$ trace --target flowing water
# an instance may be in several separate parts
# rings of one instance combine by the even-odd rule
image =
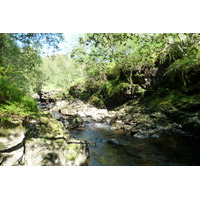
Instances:
[[[71,131],[70,135],[80,139],[83,139],[91,143],[90,148],[90,166],[169,166],[183,166],[200,165],[200,143],[199,139],[196,139],[186,136],[170,134],[161,134],[159,138],[143,139],[138,139],[128,135],[122,131],[111,131],[109,126],[104,124],[96,123],[89,123],[85,122],[86,127],[83,131],[77,130]],[[118,144],[110,144],[106,142],[111,139],[116,139],[118,142]]]

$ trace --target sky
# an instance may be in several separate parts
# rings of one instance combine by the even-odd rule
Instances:
[[[59,48],[60,46],[61,50],[59,53],[61,54],[65,54],[67,52],[65,51],[69,51],[73,48],[72,47],[76,45],[78,41],[78,38],[82,35],[79,33],[64,33],[65,41],[61,43],[60,42]]]
[[[83,33],[63,33],[64,35],[65,40],[59,44],[59,46],[61,50],[55,53],[60,54],[65,54],[71,51],[74,45],[75,47],[76,43],[77,45],[78,39]],[[46,45],[43,50],[45,56],[46,55],[50,55],[52,54],[52,50],[54,49],[47,49]]]

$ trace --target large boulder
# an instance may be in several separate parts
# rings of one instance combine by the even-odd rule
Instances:
[[[81,125],[83,124],[83,120],[81,116],[77,114],[75,115],[70,116],[67,120],[68,122],[68,128],[72,129],[73,128],[77,128]]]
[[[22,126],[22,125],[21,121],[7,121],[2,124],[1,123],[0,132],[0,151],[2,151],[10,148],[17,145],[22,142],[24,138],[25,130]]]
[[[100,122],[104,120],[105,118],[109,116],[107,109],[99,109],[97,110],[91,114],[91,118],[96,121]]]
[[[51,140],[50,139],[38,138],[33,138],[31,139],[26,141],[25,146],[25,154],[24,161],[26,166],[73,166],[88,165],[89,157],[89,151],[86,142],[78,140],[73,139],[73,141],[68,140],[68,141],[63,138]]]
[[[22,126],[22,122],[19,120],[9,120],[11,121],[6,121],[0,124],[0,165],[18,165],[21,160],[23,156],[23,152],[24,150],[23,145],[25,134],[25,130]]]
[[[52,103],[50,102],[55,102],[59,100],[62,100],[67,98],[66,94],[61,90],[44,91],[39,90],[41,91],[38,91],[38,95],[41,102]]]
[[[23,123],[19,120],[6,121],[0,124],[0,165],[8,166],[13,165],[37,166],[48,165],[71,166],[88,165],[89,157],[89,150],[86,142],[81,140],[74,139],[70,139],[68,130],[66,130],[61,122],[53,118],[50,112],[47,111],[42,113],[40,118],[36,120],[24,119]],[[74,115],[76,116],[71,116],[70,120],[69,120],[74,127],[78,126],[83,123],[83,119],[78,115]],[[24,130],[26,129],[22,126],[26,127],[27,131]]]
[[[49,138],[53,138],[68,137],[68,133],[64,128],[63,124],[55,119],[51,117],[52,116],[47,114],[40,117],[38,124],[36,125],[37,131],[37,137]]]
[[[69,133],[64,127],[62,123],[58,121],[51,117],[50,113],[44,112],[42,116],[36,126],[36,130],[37,134],[33,137],[26,138],[25,145],[24,165],[29,166],[70,166],[87,165],[89,158],[89,152],[88,148],[87,143],[81,140],[71,139],[69,137]],[[82,118],[77,115],[71,118],[71,125],[76,126],[82,122]]]

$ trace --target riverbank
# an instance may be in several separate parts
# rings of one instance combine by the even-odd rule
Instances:
[[[58,93],[56,98],[50,92],[45,95],[40,97],[35,94],[35,97],[39,103],[39,109],[42,111],[39,117],[33,116],[22,118],[16,117],[1,123],[0,131],[1,135],[0,154],[1,159],[0,161],[1,165],[39,166],[44,165],[55,165],[72,166],[87,165],[90,163],[90,152],[97,152],[102,145],[115,154],[112,148],[119,144],[124,143],[126,147],[119,148],[122,154],[133,149],[132,145],[145,144],[144,142],[153,143],[162,141],[162,145],[172,137],[184,137],[183,142],[186,149],[187,147],[184,141],[190,138],[195,139],[199,139],[200,122],[199,121],[200,96],[198,94],[187,96],[177,91],[171,91],[170,93],[149,95],[138,100],[130,100],[113,110],[101,109],[78,99],[70,99]],[[139,165],[142,163],[139,159],[137,163],[126,161],[124,165]],[[160,162],[148,162],[142,165],[156,165]],[[101,165],[101,163],[91,161],[94,164]],[[98,137],[102,134],[104,138]],[[166,164],[164,161],[159,164]],[[91,126],[93,132],[91,136]],[[115,162],[123,166],[122,163]],[[95,139],[92,137],[96,134]],[[83,138],[80,134],[83,133]]]
[[[17,166],[77,166],[88,165],[89,159],[89,151],[87,143],[83,140],[76,139],[74,138],[70,138],[68,129],[66,129],[62,123],[58,121],[53,117],[51,112],[43,110],[40,113],[39,117],[31,116],[24,118],[16,116],[0,122],[0,166],[8,166],[12,165]]]
[[[167,90],[164,92],[158,92],[144,97],[137,100],[133,99],[128,101],[124,104],[112,110],[98,108],[88,102],[84,102],[78,99],[63,99],[52,101],[51,102],[52,96],[50,95],[43,96],[41,107],[52,112],[54,116],[59,115],[55,118],[62,121],[66,128],[76,128],[78,123],[82,124],[83,121],[92,120],[95,122],[110,124],[112,130],[124,130],[129,135],[142,139],[154,137],[159,137],[159,134],[169,132],[176,134],[180,134],[187,135],[192,137],[199,138],[200,126],[199,114],[200,112],[200,95],[198,94],[188,95],[176,90]],[[65,118],[69,118],[68,122]],[[75,120],[72,116],[74,116]]]
[[[170,99],[169,94],[162,98],[154,95],[146,97],[137,102],[132,100],[112,111],[108,111],[107,109],[99,109],[90,104],[77,99],[73,100],[62,100],[50,103],[44,103],[41,105],[52,113],[57,120],[62,121],[66,128],[68,128],[71,137],[82,139],[86,141],[90,149],[90,160],[89,165],[101,166],[118,165],[132,166],[137,165],[199,165],[199,157],[198,159],[199,150],[198,145],[199,139],[198,135],[185,128],[177,116],[176,118],[171,116],[181,115],[183,122],[186,121],[188,115],[196,115],[198,111],[194,110],[189,113],[188,109],[183,116],[183,111],[176,109],[176,100],[171,97],[171,101],[165,101]],[[178,99],[179,107],[181,102],[185,102],[185,97],[180,98],[180,95]],[[163,110],[163,106],[168,106],[168,109]],[[197,106],[197,101],[192,103]],[[182,105],[186,106],[186,102]],[[175,110],[169,109],[174,108]]]

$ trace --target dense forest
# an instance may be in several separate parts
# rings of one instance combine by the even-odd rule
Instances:
[[[105,110],[109,113],[115,112],[111,117],[111,113],[100,120],[109,124],[112,130],[124,130],[126,134],[137,139],[158,138],[160,133],[170,132],[174,135],[189,135],[198,140],[200,128],[200,83],[199,79],[200,73],[200,34],[196,33],[92,33],[82,34],[70,52],[59,54],[59,43],[64,42],[64,35],[55,33],[0,33],[0,121],[2,134],[8,122],[12,124],[18,120],[25,129],[25,138],[49,138],[52,131],[44,129],[49,133],[45,133],[41,126],[54,127],[51,123],[56,123],[56,135],[62,129],[52,116],[51,111],[69,117],[67,129],[77,128],[80,124],[83,126],[84,117],[79,113],[70,114],[69,109],[74,102],[79,101],[81,107],[88,104],[99,110]],[[44,110],[40,104],[41,102],[54,106],[59,101],[66,101],[68,106],[64,108]],[[47,56],[44,52],[44,48],[53,48],[54,52]],[[1,136],[0,138],[0,149],[3,155],[7,150],[1,146]],[[117,139],[112,139],[107,142],[113,144],[118,144]],[[31,119],[35,121],[37,129],[33,130]],[[75,155],[71,155],[70,159],[75,159]],[[85,117],[89,116],[85,109]],[[1,164],[5,159],[0,159]]]

